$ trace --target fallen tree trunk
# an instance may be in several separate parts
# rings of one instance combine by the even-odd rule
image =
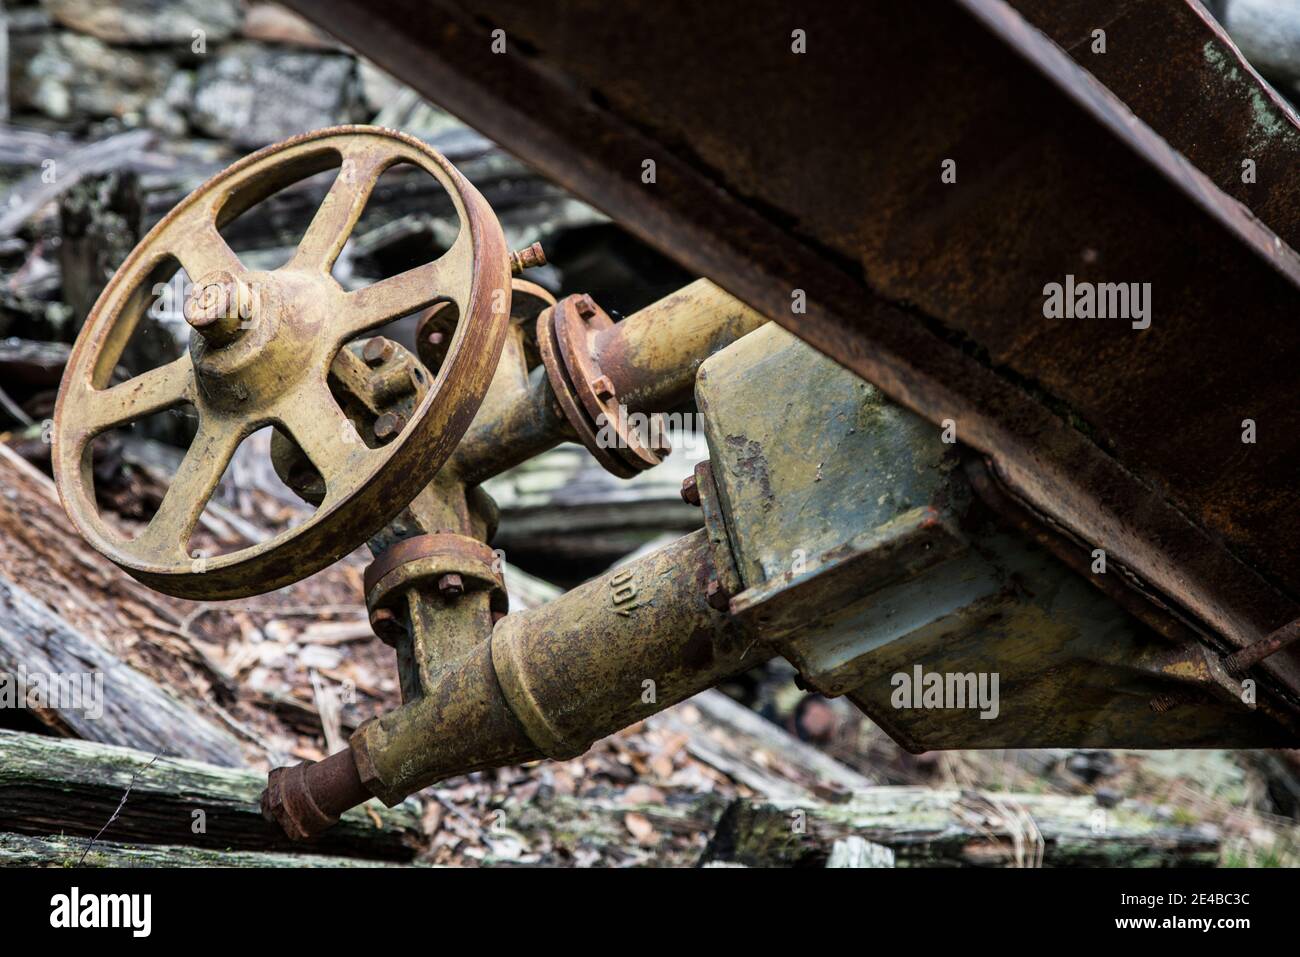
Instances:
[[[97,742],[128,745],[148,752],[199,758],[222,766],[233,767],[245,764],[240,742],[164,690],[152,680],[117,659],[103,647],[83,636],[17,585],[0,576],[0,707],[24,708],[59,733]]]
[[[836,804],[738,799],[725,812],[704,856],[704,862],[723,861],[752,866],[825,866],[837,841],[853,836],[893,849],[898,866],[1188,867],[1217,865],[1220,841],[1201,828],[1165,826],[1140,809],[1100,809],[1090,797],[959,792],[913,787],[882,787],[859,793],[851,804]]]
[[[245,868],[279,867],[308,868],[352,868],[401,867],[406,865],[384,861],[313,854],[270,853],[234,850],[223,851],[176,845],[147,845],[98,842],[86,853],[88,840],[58,836],[36,837],[0,833],[0,867],[200,867]]]
[[[49,617],[28,611],[34,602],[23,603],[25,620],[12,619],[0,624],[0,632],[11,633],[7,652],[0,646],[0,671],[15,671],[19,663],[36,672],[29,649],[48,645],[45,653],[73,663],[84,654],[108,667],[104,654],[128,667],[161,688],[175,689],[213,729],[201,737],[208,745],[184,755],[229,765],[244,763],[235,739],[219,728],[221,714],[212,701],[211,689],[234,694],[228,677],[214,669],[194,645],[183,628],[184,616],[197,605],[152,592],[99,555],[74,531],[61,506],[51,481],[4,445],[0,444],[0,555],[0,578],[49,612]],[[48,722],[56,730],[150,751],[180,752],[187,739],[160,739],[142,729],[156,724],[148,714],[138,713],[98,728]],[[59,633],[41,637],[51,617],[62,624]],[[95,670],[85,665],[61,670]],[[130,709],[143,712],[143,704]]]
[[[310,846],[292,844],[277,826],[262,819],[259,802],[266,776],[255,772],[222,768],[189,760],[161,757],[135,750],[0,730],[0,829],[41,838],[54,833],[94,838],[121,806],[120,813],[104,833],[104,839],[131,843],[192,845],[199,848],[320,853],[407,861],[416,854],[422,835],[416,803],[410,802],[388,810],[374,802],[346,813],[338,824]]]
[[[686,734],[686,746],[692,755],[760,795],[783,800],[834,799],[872,786],[877,783],[806,743],[714,688],[698,694],[683,704],[646,719],[648,726]]]

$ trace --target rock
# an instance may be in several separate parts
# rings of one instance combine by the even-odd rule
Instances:
[[[116,117],[130,124],[140,123],[148,103],[162,95],[176,69],[174,62],[164,53],[113,48],[93,37],[63,32],[19,36],[14,38],[11,98],[15,109],[29,109],[59,120],[85,120]]]
[[[101,0],[43,0],[45,7],[57,22],[73,30],[111,43],[141,45],[191,44],[195,39],[195,31],[201,31],[207,44],[230,38],[240,24],[241,12],[238,0],[115,0],[109,4]]]
[[[359,63],[359,67],[364,99],[368,111],[373,114],[378,113],[401,91],[409,89],[388,73],[368,60],[362,59]]]
[[[1073,752],[1066,761],[1066,769],[1081,779],[1087,784],[1091,784],[1099,779],[1112,775],[1116,769],[1114,757],[1109,751],[1093,749],[1080,749]]]
[[[195,82],[194,73],[187,70],[182,70],[174,73],[160,97],[149,101],[145,109],[145,120],[148,126],[174,137],[183,137],[188,133],[189,127],[187,116],[188,107],[192,99]]]
[[[240,33],[247,39],[270,43],[277,43],[313,49],[341,49],[340,44],[296,13],[277,3],[256,3],[247,9]]]
[[[1226,0],[1222,17],[1223,22],[1229,33],[1253,66],[1269,77],[1286,85],[1290,94],[1300,93],[1300,6],[1292,0]]]
[[[1099,807],[1106,808],[1113,808],[1118,806],[1123,800],[1123,794],[1119,791],[1115,789],[1106,787],[1100,787],[1094,793],[1094,798]]]
[[[243,41],[225,48],[198,69],[191,118],[194,125],[208,134],[229,141],[242,148],[256,148],[308,130],[363,120],[365,116],[356,62],[350,55],[271,48]]]

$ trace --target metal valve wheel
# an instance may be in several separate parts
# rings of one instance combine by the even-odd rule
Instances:
[[[401,510],[449,456],[478,409],[496,367],[509,322],[510,258],[499,223],[485,199],[442,156],[413,137],[375,127],[347,126],[308,133],[252,154],[213,177],[183,200],[135,248],[97,300],[73,348],[60,389],[54,418],[52,462],[64,507],[81,534],[111,560],[153,588],[182,598],[221,599],[263,593],[308,576],[353,550]],[[460,318],[435,379],[398,437],[380,448],[367,448],[326,384],[330,364],[346,341],[438,301],[455,302]],[[267,541],[226,555],[197,560],[188,552],[190,536],[236,448],[245,437],[269,424],[293,441],[326,481],[326,495],[311,518]],[[400,162],[423,168],[447,189],[461,224],[452,248],[435,260],[353,292],[345,290],[330,273],[381,172]],[[106,430],[187,402],[198,411],[198,430],[151,522],[132,540],[104,523],[96,508],[91,472],[91,440]],[[247,270],[217,231],[252,205],[296,181],[334,167],[340,170],[289,263],[273,271]],[[114,386],[109,379],[163,269],[178,261],[195,283],[184,312],[193,329],[188,350],[179,359]]]

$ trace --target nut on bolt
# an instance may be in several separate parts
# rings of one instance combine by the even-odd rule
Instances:
[[[684,479],[681,486],[681,497],[685,503],[698,507],[702,505],[696,476],[692,474]]]
[[[516,275],[527,269],[547,265],[547,260],[540,243],[535,242],[524,249],[512,252],[510,256],[511,275]]]
[[[387,442],[400,433],[406,424],[406,418],[402,414],[393,412],[384,412],[375,420],[374,431],[375,437],[382,442]]]
[[[596,314],[596,306],[589,294],[583,294],[576,300],[575,307],[579,316],[585,319],[590,318]]]
[[[370,624],[377,637],[386,642],[393,642],[404,634],[405,628],[395,612],[387,608],[378,608],[370,614]]]
[[[439,590],[444,596],[453,597],[460,595],[464,592],[464,586],[463,581],[460,575],[455,573],[450,573],[442,576],[438,581],[438,586]]]
[[[393,342],[383,337],[375,337],[368,340],[363,348],[362,357],[366,364],[372,368],[378,367],[388,361],[394,355],[395,347]]]
[[[612,382],[608,376],[602,375],[589,382],[593,391],[600,400],[605,401],[612,400],[615,396],[615,389]]]

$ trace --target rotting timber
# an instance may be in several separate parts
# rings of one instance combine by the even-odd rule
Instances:
[[[257,153],[205,184],[145,239],[101,297],[69,362],[55,423],[55,468],[66,507],[87,539],[136,577],[170,594],[236,598],[301,578],[365,542],[375,555],[364,581],[373,630],[397,651],[403,706],[361,727],[338,755],[271,773],[263,807],[293,838],[313,837],[371,794],[389,803],[449,775],[542,757],[571,757],[601,737],[780,653],[795,664],[808,687],[851,698],[907,747],[1118,746],[1286,746],[1298,738],[1284,612],[1296,617],[1286,578],[1245,559],[1259,543],[1216,544],[1171,470],[1187,451],[1154,446],[1139,463],[1114,398],[1091,372],[1126,355],[1190,375],[1177,343],[1224,294],[1218,284],[1170,301],[1169,331],[1140,349],[1116,340],[1098,354],[1073,327],[1068,350],[1046,356],[1025,316],[1026,337],[990,322],[1026,296],[1017,280],[1088,272],[1069,257],[1096,247],[1162,285],[1188,273],[1119,214],[1078,210],[1065,189],[1043,187],[1035,162],[1062,163],[1156,234],[1164,215],[1190,216],[1190,233],[1223,251],[1215,283],[1245,282],[1267,337],[1277,336],[1268,371],[1291,354],[1279,316],[1295,299],[1296,255],[1259,224],[1239,218],[1205,178],[1132,128],[1117,133],[1118,101],[1024,29],[1006,4],[971,2],[935,7],[1003,72],[988,80],[1009,97],[992,130],[1013,140],[1027,119],[1017,83],[1031,69],[996,45],[1010,41],[1059,84],[1028,87],[1044,110],[1062,96],[1101,132],[1096,150],[1131,179],[1085,177],[1097,156],[1058,153],[1056,120],[1009,159],[1033,184],[993,216],[1000,168],[973,163],[978,211],[954,211],[920,184],[887,180],[876,220],[858,222],[875,291],[853,287],[831,258],[795,247],[789,264],[810,278],[810,316],[794,323],[774,293],[781,269],[740,272],[737,245],[765,235],[751,212],[734,208],[736,236],[703,254],[734,287],[836,360],[820,355],[711,282],[702,280],[616,324],[589,295],[555,298],[515,274],[542,257],[536,248],[510,254],[490,208],[441,156],[398,134],[360,127],[321,131]],[[633,429],[623,411],[651,415],[686,402],[694,389],[711,454],[682,492],[702,513],[704,528],[530,611],[506,615],[505,584],[491,544],[497,509],[478,483],[563,441],[578,441],[611,473],[625,478],[662,461],[661,431]],[[462,221],[456,242],[442,259],[365,289],[342,294],[327,276],[379,170],[397,160],[420,164],[448,189]],[[97,518],[87,480],[90,441],[107,426],[186,399],[208,420],[152,526],[132,542],[115,539]],[[278,429],[272,452],[282,479],[318,509],[314,519],[260,546],[198,565],[186,555],[185,539],[237,439],[267,422]],[[293,260],[272,274],[247,276],[214,227],[286,183],[334,165],[342,171]],[[107,377],[129,332],[139,289],[166,255],[202,278],[191,310],[191,352],[163,371],[110,387]],[[975,709],[900,708],[891,701],[891,676],[911,671],[998,674],[1001,698],[992,721]],[[1019,263],[1010,242],[1037,236],[1043,253],[1019,273],[972,273],[973,230],[981,215],[1009,229],[979,242]],[[910,200],[932,202],[957,239],[945,246],[899,217]],[[416,354],[372,333],[384,320],[420,311]],[[251,315],[232,314],[244,284],[268,290]],[[1037,228],[1069,209],[1083,217],[1064,237]],[[1285,423],[1285,395],[1269,387],[1258,406]],[[1098,545],[1112,557],[1102,574],[1079,558]],[[667,163],[672,204],[692,180]],[[958,442],[946,441],[933,422],[956,416]],[[909,12],[872,12],[914,31]],[[928,321],[938,314],[962,327],[957,335]],[[980,79],[989,63],[961,58]]]

